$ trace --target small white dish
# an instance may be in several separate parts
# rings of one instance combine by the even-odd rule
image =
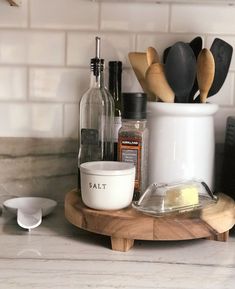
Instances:
[[[124,208],[130,205],[132,201],[134,191],[135,175],[135,167],[133,163],[122,162],[104,161],[96,161],[84,163],[80,165],[81,181],[81,193],[83,202],[89,207],[94,209],[101,210],[116,210]]]
[[[43,217],[49,214],[53,211],[57,204],[57,202],[51,199],[46,198],[34,197],[18,197],[20,198],[15,198],[6,200],[3,204],[4,208],[5,208],[10,212],[17,215],[17,221],[18,225],[25,229],[29,230],[35,228],[40,225],[42,221],[42,217]]]
[[[11,195],[8,194],[4,195],[0,195],[0,217],[2,215],[3,207],[3,203],[7,200],[11,198],[16,198],[16,196],[15,195]]]

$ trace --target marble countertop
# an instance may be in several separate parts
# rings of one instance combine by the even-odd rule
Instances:
[[[170,242],[156,241],[135,241],[134,247],[126,253],[110,250],[110,238],[102,236],[80,230],[66,221],[64,217],[63,206],[58,206],[52,215],[45,218],[40,226],[30,232],[25,231],[17,225],[14,217],[4,210],[0,220],[0,289],[22,288],[27,289],[38,288],[45,289],[53,288],[57,289],[84,288],[128,288],[194,289],[198,288],[229,289],[234,288],[235,282],[235,227],[231,230],[229,242],[220,242],[205,240],[197,240]]]

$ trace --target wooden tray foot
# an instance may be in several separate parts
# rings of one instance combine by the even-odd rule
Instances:
[[[228,241],[229,235],[229,231],[226,231],[217,235],[211,236],[206,239],[210,240],[219,241],[225,242]]]
[[[112,250],[118,251],[125,252],[132,248],[134,244],[134,240],[130,239],[123,238],[119,238],[111,237],[111,244]]]

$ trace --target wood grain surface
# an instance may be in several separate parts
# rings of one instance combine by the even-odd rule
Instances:
[[[204,209],[165,217],[153,217],[142,214],[130,207],[121,210],[113,211],[101,211],[90,209],[84,205],[77,191],[74,190],[66,194],[65,203],[65,215],[68,221],[78,227],[88,231],[109,236],[111,237],[112,245],[113,250],[127,251],[133,244],[133,240],[183,240],[203,238],[226,241],[228,237],[228,231],[232,228],[235,223],[235,208],[234,201],[229,197],[223,194],[219,194],[219,199],[217,203]]]

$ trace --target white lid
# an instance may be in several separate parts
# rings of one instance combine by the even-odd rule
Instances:
[[[122,162],[112,161],[93,161],[95,162],[91,162],[81,163],[80,168],[81,172],[94,175],[124,175],[133,174],[135,171],[135,167],[133,163]]]

